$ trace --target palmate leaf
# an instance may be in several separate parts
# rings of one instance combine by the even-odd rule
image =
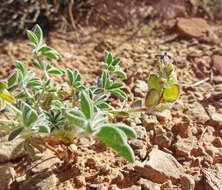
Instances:
[[[0,93],[1,93],[7,89],[8,87],[8,82],[5,80],[0,80]]]
[[[105,125],[100,128],[99,132],[96,133],[96,136],[106,144],[109,143],[109,145],[112,144],[125,144],[127,139],[126,138],[125,134],[122,131],[111,124],[107,124],[109,125]]]
[[[108,120],[108,119],[107,115],[100,111],[98,111],[95,116],[93,120],[92,125],[93,130],[103,123],[107,122]]]
[[[74,82],[74,77],[72,71],[69,69],[67,69],[67,73],[71,86]]]
[[[123,131],[112,124],[108,124],[103,126],[102,126],[98,132],[96,134],[97,137],[104,143],[112,148],[116,151],[127,160],[132,163],[135,160],[133,151],[129,145],[127,143],[127,137]]]
[[[134,130],[130,127],[129,126],[122,123],[118,123],[114,124],[114,126],[120,129],[125,133],[128,138],[136,138],[136,134]]]
[[[14,85],[17,81],[17,72],[16,71],[10,75],[8,79],[8,87],[10,87]]]
[[[148,81],[148,85],[149,89],[153,88],[156,89],[160,92],[162,88],[160,84],[160,81],[158,76],[154,74],[151,74]]]
[[[128,161],[131,163],[132,163],[136,160],[135,159],[134,153],[131,147],[127,144],[121,144],[123,145],[116,144],[112,144],[110,147],[112,148],[117,152]]]
[[[163,94],[163,100],[166,102],[175,102],[178,98],[180,94],[180,88],[177,84],[173,84],[175,85],[172,85],[164,89]]]
[[[65,116],[69,121],[71,123],[77,127],[79,127],[85,129],[87,127],[87,123],[88,123],[86,119],[79,115],[79,116],[75,114],[74,114],[71,112],[67,112],[66,111]]]
[[[86,92],[82,91],[80,97],[81,109],[83,113],[87,119],[91,119],[93,117],[94,113],[94,107],[91,100],[89,96]]]
[[[112,65],[115,66],[119,64],[120,62],[120,58],[116,58],[112,61]]]
[[[36,47],[38,44],[39,40],[35,33],[29,30],[27,30],[27,33],[28,37],[35,45]]]
[[[108,71],[104,71],[102,77],[102,86],[105,90],[106,89],[109,87],[109,81],[110,79]]]
[[[104,102],[100,102],[96,104],[96,107],[102,110],[109,110],[113,108],[108,104],[109,103]]]
[[[13,103],[17,100],[10,94],[9,94],[7,90],[2,90],[4,91],[0,92],[0,98],[1,98],[7,101],[8,102]]]
[[[117,96],[118,96],[123,99],[126,100],[127,98],[127,96],[122,90],[118,89],[111,89],[108,91],[112,93]]]
[[[49,58],[58,60],[60,56],[58,52],[55,50],[51,48],[50,49],[50,50],[42,52],[42,56],[43,55]]]
[[[43,37],[43,33],[41,28],[37,23],[34,27],[34,33],[36,36],[38,40],[38,44],[41,44],[42,42]]]
[[[160,93],[157,89],[153,88],[149,90],[146,96],[145,101],[145,106],[149,108],[151,108],[155,106],[159,103],[160,97]]]
[[[19,128],[17,128],[9,134],[8,141],[10,141],[17,137],[23,130],[25,128],[21,127]]]
[[[122,78],[126,79],[127,77],[126,73],[125,72],[121,70],[118,70],[114,72],[116,75]]]
[[[47,72],[47,73],[52,74],[62,74],[65,72],[61,69],[59,69],[49,64],[48,64],[46,68]]]
[[[21,72],[24,77],[26,74],[26,69],[25,65],[21,62],[20,61],[16,61],[16,65],[17,67]]]
[[[22,107],[23,119],[23,123],[28,127],[38,119],[38,116],[35,110],[31,108],[31,106],[24,102],[23,101]]]
[[[124,86],[124,83],[122,82],[114,82],[110,87],[110,89],[119,88]]]

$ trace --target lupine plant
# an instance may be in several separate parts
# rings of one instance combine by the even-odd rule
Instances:
[[[31,46],[34,57],[32,61],[34,67],[41,71],[41,76],[37,77],[34,71],[30,70],[21,62],[17,60],[15,71],[11,74],[7,80],[0,80],[0,108],[1,112],[0,127],[0,131],[10,135],[8,137],[9,142],[19,136],[25,139],[24,146],[25,150],[33,156],[37,150],[42,152],[44,147],[48,148],[56,153],[59,158],[62,158],[57,151],[48,143],[52,141],[70,143],[81,134],[85,134],[94,135],[104,143],[112,148],[130,162],[135,162],[134,154],[132,149],[127,142],[128,138],[135,138],[137,133],[128,125],[121,123],[113,123],[110,115],[117,115],[128,116],[129,113],[135,111],[145,111],[148,109],[153,109],[161,111],[167,108],[179,98],[179,87],[176,83],[176,74],[172,64],[168,63],[167,54],[160,64],[158,75],[151,74],[148,81],[149,90],[145,100],[145,108],[122,110],[115,110],[108,102],[111,94],[117,96],[125,101],[127,100],[127,96],[121,89],[125,84],[120,81],[113,81],[112,76],[117,76],[114,78],[126,78],[126,73],[119,67],[120,59],[112,56],[110,52],[105,51],[105,58],[100,67],[104,69],[102,75],[94,86],[86,86],[81,82],[82,77],[77,69],[72,70],[68,69],[65,71],[56,67],[49,63],[50,59],[58,60],[60,56],[58,52],[44,43],[42,29],[37,24],[32,31],[28,30],[27,34],[30,41],[29,46]],[[53,82],[52,75],[66,75],[68,79],[70,87],[70,92],[64,91]],[[65,101],[71,96],[70,102]]]
[[[16,61],[16,69],[7,80],[0,81],[0,90],[1,112],[4,118],[0,120],[0,129],[9,134],[8,141],[12,140],[18,136],[25,138],[24,148],[33,155],[36,149],[42,151],[45,144],[50,148],[50,144],[47,144],[47,139],[54,138],[54,140],[63,140],[71,142],[82,132],[86,132],[95,136],[119,153],[123,157],[130,162],[134,162],[134,155],[133,151],[127,142],[127,139],[136,137],[134,130],[129,126],[122,123],[110,123],[106,111],[114,108],[106,102],[111,94],[118,96],[122,99],[126,100],[127,96],[120,88],[125,84],[120,81],[113,81],[110,76],[112,74],[124,79],[126,75],[119,67],[120,58],[115,58],[107,51],[105,51],[105,60],[102,64],[104,70],[102,75],[95,86],[86,87],[81,81],[81,75],[77,69],[73,71],[69,69],[65,71],[55,67],[44,59],[45,58],[58,60],[60,56],[56,50],[43,43],[43,36],[42,29],[37,24],[32,31],[28,30],[27,33],[34,56],[32,60],[33,66],[41,71],[41,77],[36,77],[34,71],[30,70],[20,61]],[[53,83],[52,75],[63,75],[67,75],[71,89],[70,93],[64,91]],[[65,103],[64,101],[71,93],[72,100],[72,104]],[[46,134],[47,138],[42,138],[41,134]]]
[[[180,86],[178,85],[177,78],[177,74],[175,69],[173,65],[170,61],[166,52],[163,57],[163,59],[160,59],[159,64],[158,73],[156,74],[150,74],[148,82],[149,91],[148,92],[145,99],[145,106],[150,109],[153,109],[157,111],[163,111],[163,110],[171,108],[172,106],[176,101],[179,97],[180,93]]]

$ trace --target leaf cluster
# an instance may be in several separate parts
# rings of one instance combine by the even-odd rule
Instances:
[[[43,42],[43,32],[39,25],[36,25],[32,31],[28,29],[27,33],[34,56],[32,60],[33,66],[41,71],[41,75],[39,78],[33,70],[28,70],[26,66],[21,61],[17,61],[15,71],[10,75],[8,79],[4,81],[0,81],[0,102],[2,113],[7,115],[8,120],[0,120],[0,130],[7,128],[10,133],[8,140],[12,140],[19,136],[25,138],[25,148],[32,156],[37,148],[41,153],[44,142],[39,140],[39,134],[46,134],[49,136],[54,136],[71,142],[79,133],[83,131],[95,136],[113,149],[130,162],[134,162],[134,154],[132,149],[127,142],[128,138],[136,138],[135,131],[129,126],[122,123],[110,123],[106,111],[114,109],[109,105],[108,100],[112,93],[126,101],[127,95],[121,89],[125,84],[120,81],[113,81],[112,78],[113,75],[120,78],[126,78],[126,74],[121,70],[119,64],[121,59],[115,58],[107,51],[105,51],[105,61],[102,63],[103,73],[96,85],[87,87],[83,84],[81,75],[77,69],[72,70],[68,69],[65,71],[52,65],[49,60],[54,59],[58,60],[60,56],[58,52]],[[72,107],[69,103],[65,103],[66,97],[70,96],[70,92],[63,91],[60,87],[55,85],[52,76],[55,75],[66,75],[68,79],[71,91],[71,98]]]
[[[168,57],[166,53],[165,53],[164,57],[159,62],[159,66],[158,73],[156,74],[150,74],[148,81],[148,87],[149,89],[146,96],[145,101],[145,106],[149,108],[154,109],[158,111],[164,111],[162,110],[168,109],[174,104],[179,97],[180,93],[180,88],[177,82],[177,74],[173,64],[171,63],[170,62]]]

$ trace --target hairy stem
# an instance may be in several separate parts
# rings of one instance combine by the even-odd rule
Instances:
[[[20,123],[12,120],[0,119],[0,123],[6,125],[17,125]]]
[[[22,116],[22,112],[10,103],[6,101],[6,106],[9,107],[12,111],[20,116]]]

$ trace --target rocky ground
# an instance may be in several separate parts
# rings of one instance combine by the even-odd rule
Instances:
[[[81,137],[70,147],[77,154],[71,164],[66,165],[56,157],[54,153],[48,150],[41,154],[37,154],[33,161],[24,152],[21,139],[17,139],[11,142],[4,141],[5,136],[1,138],[0,149],[0,189],[25,190],[71,190],[75,189],[106,190],[116,190],[120,189],[137,190],[222,190],[222,184],[222,44],[222,28],[220,24],[210,23],[202,19],[181,19],[177,21],[173,19],[162,23],[153,21],[149,26],[141,26],[137,28],[120,29],[106,28],[99,30],[92,27],[85,28],[83,33],[78,33],[78,39],[75,32],[64,33],[57,31],[52,32],[46,39],[47,43],[58,51],[62,56],[61,60],[53,64],[63,68],[78,69],[82,73],[85,84],[92,84],[96,82],[102,72],[100,64],[104,57],[103,53],[105,49],[111,51],[114,56],[121,58],[121,66],[126,71],[128,78],[124,81],[126,85],[123,90],[129,95],[128,108],[141,103],[148,89],[146,82],[150,73],[156,70],[158,57],[167,51],[176,66],[178,73],[178,79],[181,85],[181,97],[171,110],[153,115],[145,113],[132,113],[129,118],[117,118],[133,127],[137,133],[138,138],[130,140],[130,144],[133,148],[136,156],[136,162],[131,164],[93,137]],[[1,68],[0,73],[1,79],[7,76],[12,72],[16,60],[21,60],[31,68],[31,51],[27,44],[27,40],[18,39],[13,41],[5,39],[0,45],[0,62]],[[57,83],[62,81],[65,89],[67,85],[67,78],[57,78]],[[118,99],[112,104],[117,107],[122,103]]]

